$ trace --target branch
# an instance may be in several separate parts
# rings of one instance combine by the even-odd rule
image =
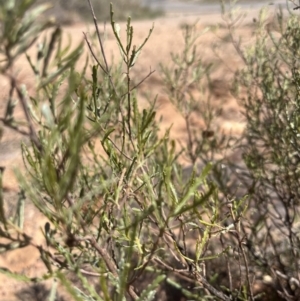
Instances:
[[[136,89],[137,88],[148,78],[156,71],[154,70],[152,71],[150,67],[150,70],[148,74],[149,75],[147,75],[137,84],[130,89],[130,92]],[[122,97],[126,95],[128,92],[123,95],[122,96]]]
[[[106,73],[110,72],[108,66],[104,49],[102,41],[99,30],[96,16],[95,15],[94,10],[92,5],[91,0],[88,0],[88,1],[93,18],[94,23],[97,34],[98,39],[101,50],[101,51],[104,61],[106,69]]]
[[[0,117],[0,121],[3,122],[4,125],[9,128],[24,136],[30,136],[30,133],[24,130],[20,129],[15,125],[14,125],[7,121],[8,120],[2,117]]]
[[[93,237],[88,238],[88,239],[92,246],[96,249],[99,254],[103,259],[106,265],[109,270],[113,275],[113,276],[117,277],[119,276],[118,273],[117,268],[114,262],[106,250],[100,247],[96,241],[94,237]],[[135,300],[139,299],[139,297],[134,291],[134,290],[133,286],[129,286],[128,289],[128,293],[133,300]]]
[[[154,261],[166,268],[168,270],[173,272],[179,276],[185,278],[185,280],[195,282],[195,280],[200,284],[212,294],[218,298],[223,301],[231,301],[231,298],[227,296],[222,292],[213,287],[199,272],[193,271],[195,272],[186,272],[186,270],[183,270],[175,269],[157,258],[154,258]],[[191,273],[194,277],[195,279],[190,278]]]
[[[101,64],[93,50],[91,45],[87,38],[87,36],[85,32],[83,32],[84,36],[84,38],[86,42],[93,57],[104,73],[109,76],[109,74],[102,64]]]
[[[14,77],[10,76],[11,82],[12,87],[16,89],[18,96],[20,101],[28,124],[29,130],[29,135],[30,139],[40,152],[44,151],[43,150],[43,148],[40,142],[37,134],[34,128],[28,109],[27,100],[24,95],[20,89],[17,85],[16,80]]]

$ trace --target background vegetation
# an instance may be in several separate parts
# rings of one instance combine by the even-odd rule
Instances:
[[[68,24],[73,23],[77,19],[87,22],[91,21],[90,15],[90,11],[85,1],[72,0],[68,1],[60,0],[50,1],[52,8],[48,9],[45,15],[55,16],[59,23],[64,24]],[[149,18],[153,18],[162,15],[163,11],[151,9],[143,5],[141,0],[118,0],[116,1],[112,1],[113,4],[116,4],[114,9],[115,15],[116,20],[126,20],[129,15],[134,19]],[[110,16],[109,3],[104,0],[92,0],[91,2],[98,20],[102,22],[110,20]],[[50,3],[46,0],[39,0],[35,2],[38,4],[45,3]]]
[[[30,246],[38,250],[47,271],[35,279],[0,267],[0,272],[18,280],[35,284],[36,289],[46,279],[52,279],[52,286],[44,297],[51,301],[63,298],[75,300],[299,300],[299,294],[299,128],[299,15],[291,13],[286,19],[280,10],[277,16],[277,31],[270,31],[264,9],[254,24],[254,43],[246,47],[234,31],[241,16],[226,11],[223,4],[223,25],[228,28],[228,38],[244,62],[244,67],[237,71],[232,82],[231,92],[239,99],[247,124],[242,137],[236,138],[218,132],[213,125],[219,111],[212,109],[207,89],[211,83],[211,65],[202,61],[196,42],[200,35],[196,26],[183,26],[185,45],[183,51],[172,54],[173,66],[161,65],[161,72],[171,101],[185,119],[187,142],[178,153],[175,142],[169,138],[171,129],[159,136],[154,99],[144,110],[140,108],[136,91],[145,79],[137,83],[132,80],[132,70],[140,52],[152,34],[152,27],[141,46],[133,46],[133,28],[128,17],[126,31],[121,33],[112,5],[109,14],[114,37],[119,47],[122,63],[109,66],[96,20],[95,27],[98,50],[88,38],[74,49],[62,45],[62,30],[52,22],[36,19],[48,7],[29,1],[7,1],[0,6],[1,28],[1,74],[9,79],[10,85],[6,101],[6,112],[1,118],[2,124],[30,138],[30,145],[21,145],[26,174],[18,173],[20,191],[14,213],[7,210],[7,200],[1,184],[1,177],[5,171],[1,168],[0,187],[0,252],[5,253]],[[36,80],[35,90],[30,93],[13,72],[16,59],[34,44],[37,36],[48,28],[52,32],[41,44],[36,57],[26,57]],[[24,207],[33,204],[46,219],[43,230],[44,244],[38,244],[24,229]],[[202,118],[205,126],[201,131],[193,129],[190,118],[194,114]],[[14,110],[17,101],[23,106],[24,120],[15,117]],[[227,154],[234,149],[239,149],[240,159],[231,160]],[[188,171],[180,164],[183,156],[193,167]],[[89,47],[90,61],[82,56],[82,47]],[[83,70],[77,70],[78,58],[87,60]],[[93,14],[93,9],[89,0],[84,7]],[[258,281],[265,282],[266,286],[256,289]],[[126,36],[124,43],[121,34]]]

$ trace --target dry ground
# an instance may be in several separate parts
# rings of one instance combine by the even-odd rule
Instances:
[[[137,79],[142,79],[151,69],[156,71],[142,86],[140,92],[140,100],[144,102],[146,93],[153,97],[158,96],[158,115],[163,117],[160,127],[162,131],[173,124],[172,137],[178,140],[186,141],[186,133],[183,119],[168,99],[163,87],[159,65],[162,61],[165,65],[170,63],[170,52],[180,52],[183,46],[181,27],[184,23],[192,24],[198,19],[197,27],[199,32],[207,26],[215,25],[222,20],[218,15],[207,15],[203,17],[198,16],[163,18],[155,20],[155,29],[148,43],[141,54],[138,62],[135,67],[135,75]],[[210,45],[219,39],[211,32],[202,36],[199,40],[199,50],[203,59],[216,65],[216,69],[213,74],[214,84],[211,88],[213,106],[223,108],[223,113],[217,121],[219,126],[226,132],[231,132],[236,135],[240,134],[244,126],[243,118],[237,103],[227,90],[228,80],[241,61],[230,43],[223,43],[223,47],[219,51],[219,55],[226,62],[226,66],[212,51]],[[16,194],[18,186],[13,172],[13,168],[22,169],[22,160],[20,155],[19,146],[21,137],[11,130],[6,129],[0,145],[0,165],[6,167],[4,175],[4,187],[6,194],[6,203],[11,204]],[[0,256],[0,266],[18,272],[23,272],[33,277],[41,275],[44,269],[42,264],[39,260],[39,255],[32,247],[7,253]],[[23,297],[15,295],[21,288],[28,289],[28,285],[23,285],[0,274],[0,300],[5,301],[22,300],[44,300],[43,291],[37,286],[35,290],[29,290],[26,296],[23,290]],[[32,206],[28,205],[26,212],[27,220],[25,224],[26,229],[38,243],[42,241],[41,229],[45,221]],[[22,58],[18,61],[19,79],[28,85],[29,89],[34,89],[34,79],[29,73],[26,61]],[[83,38],[82,31],[92,31],[92,26],[87,30],[85,24],[75,24],[72,26],[64,28],[66,33],[71,34],[74,46]],[[140,43],[147,34],[152,25],[152,21],[133,22],[135,33],[136,44]],[[3,114],[5,101],[9,84],[6,79],[1,78],[0,85],[0,113]],[[119,52],[109,30],[106,42],[107,55],[113,54],[116,59]],[[249,38],[251,33],[250,27],[246,26],[239,30],[239,34]],[[200,129],[203,125],[202,121],[195,116],[194,126]],[[221,29],[217,35],[226,36],[226,29]],[[36,292],[36,295],[41,294],[40,299],[29,292]],[[121,24],[121,28],[125,31],[125,24]],[[250,23],[250,17],[246,23]],[[36,51],[32,48],[31,53]]]

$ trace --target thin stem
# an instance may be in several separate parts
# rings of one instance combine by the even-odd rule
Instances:
[[[254,301],[254,297],[252,289],[252,287],[250,279],[250,274],[249,267],[246,254],[244,249],[243,246],[243,238],[241,238],[240,233],[241,229],[240,228],[240,216],[235,216],[232,206],[232,204],[231,203],[229,207],[231,216],[234,222],[235,230],[236,237],[238,241],[238,245],[240,250],[241,251],[243,260],[245,265],[246,273],[246,278],[251,301]]]
[[[105,53],[101,37],[98,25],[97,19],[95,15],[94,10],[92,5],[91,0],[87,0],[89,4],[90,8],[92,14],[95,27],[99,43],[101,50],[102,55],[105,65],[107,74],[108,73],[109,73],[108,63],[107,62]]]
[[[112,274],[116,277],[120,276],[118,274],[117,268],[113,260],[105,249],[101,248],[97,243],[94,237],[90,237],[89,240],[91,244],[97,251],[103,259],[104,260],[107,267]],[[134,291],[133,285],[132,287],[131,284],[128,288],[128,293],[133,300],[135,300],[139,299],[139,297]]]
[[[151,67],[150,70],[148,74],[137,84],[131,88],[130,87],[130,92],[136,89],[147,79],[155,72],[155,70],[151,70]],[[125,96],[128,92],[127,92],[121,96],[121,98]]]
[[[14,77],[10,77],[11,81],[11,85],[16,89],[19,99],[21,103],[24,114],[28,124],[29,130],[29,135],[30,139],[34,144],[41,153],[43,150],[43,148],[40,142],[36,132],[32,123],[32,121],[29,113],[28,110],[27,100],[22,92],[16,83],[16,79]]]

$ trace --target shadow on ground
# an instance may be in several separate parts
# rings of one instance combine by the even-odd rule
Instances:
[[[49,300],[49,298],[51,291],[43,284],[35,284],[28,287],[22,289],[15,294],[16,297],[18,301],[42,301]],[[55,299],[55,301],[67,301],[63,297],[58,294]]]

